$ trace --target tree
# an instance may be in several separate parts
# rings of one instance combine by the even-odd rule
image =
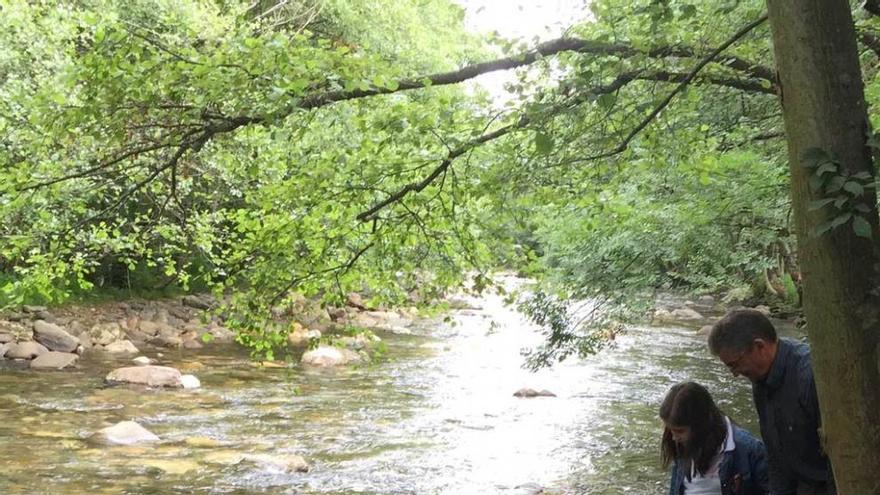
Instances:
[[[867,115],[853,21],[846,0],[811,2],[768,0],[768,7],[780,84],[791,173],[791,191],[804,284],[804,301],[827,452],[831,459],[840,495],[880,493],[880,461],[876,455],[880,447],[880,307],[878,298],[880,261],[877,250],[878,226],[877,201],[874,188],[875,170],[869,142],[874,142]]]
[[[346,2],[304,2],[273,11],[272,2],[226,2],[216,9],[197,4],[173,7],[144,0],[118,13],[108,1],[66,10],[13,1],[4,16],[2,69],[11,83],[0,87],[0,159],[4,160],[0,185],[0,262],[13,279],[5,288],[18,298],[29,288],[64,298],[67,283],[90,284],[97,269],[106,261],[156,268],[180,281],[207,280],[218,291],[236,288],[245,314],[239,324],[248,342],[262,342],[260,321],[247,315],[262,314],[292,289],[334,297],[368,282],[390,300],[420,281],[411,275],[429,266],[442,286],[460,281],[466,269],[480,268],[495,255],[482,234],[505,229],[484,212],[524,211],[568,248],[581,232],[554,231],[553,220],[584,215],[622,224],[657,223],[657,239],[671,226],[637,211],[708,184],[686,184],[691,175],[710,180],[732,156],[708,160],[733,148],[748,148],[736,159],[776,163],[781,133],[775,94],[782,92],[801,260],[806,268],[806,304],[829,447],[843,493],[871,493],[878,424],[874,242],[878,228],[855,34],[846,1],[795,8],[792,2],[770,2],[782,85],[771,65],[761,1],[718,2],[596,0],[590,4],[598,21],[579,26],[564,37],[534,46],[506,42],[504,57],[474,64],[475,52],[456,49],[449,29],[434,33],[445,42],[404,44],[369,29],[369,8],[346,9]],[[675,271],[678,280],[693,280],[693,252],[658,254],[642,247],[648,240],[624,238],[621,248],[594,258],[627,275],[648,254],[654,270]],[[485,97],[467,95],[455,86],[486,72],[520,68],[511,108],[495,112]],[[754,215],[758,199],[738,211],[709,217],[738,224],[711,237],[716,248],[759,218],[784,240],[784,204],[765,216]],[[868,25],[857,32],[866,58],[880,53],[877,33]],[[611,188],[648,191],[654,202],[607,197]],[[729,261],[754,271],[766,268],[765,241],[755,257]],[[454,25],[461,12],[439,0],[419,3],[447,13],[445,25]],[[552,251],[561,272],[577,270],[567,250]],[[561,281],[576,295],[586,278],[562,272]],[[318,4],[350,14],[321,19]],[[869,77],[869,98],[880,96],[877,79]],[[570,346],[580,336],[564,334],[556,343]],[[764,170],[775,192],[779,175]],[[719,192],[699,202],[709,209]],[[655,172],[675,165],[678,175]],[[799,21],[791,30],[779,20]]]

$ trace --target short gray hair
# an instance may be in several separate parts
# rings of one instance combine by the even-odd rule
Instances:
[[[754,309],[747,308],[730,311],[720,320],[713,325],[708,338],[709,347],[712,354],[717,355],[723,350],[728,350],[736,352],[744,352],[757,337],[770,342],[777,342],[776,330],[767,316],[761,312]]]

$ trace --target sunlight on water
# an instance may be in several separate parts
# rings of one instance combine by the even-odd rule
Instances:
[[[390,360],[376,365],[340,370],[260,369],[250,366],[245,352],[230,349],[166,354],[162,363],[189,369],[201,379],[203,388],[193,391],[147,391],[103,387],[102,378],[107,371],[126,362],[85,360],[79,370],[67,373],[34,373],[5,368],[0,374],[0,494],[148,493],[165,494],[185,493],[430,494],[534,493],[540,487],[552,493],[664,493],[666,477],[659,467],[657,406],[667,388],[678,380],[693,379],[707,384],[723,408],[739,423],[755,431],[748,384],[733,379],[709,355],[694,329],[642,327],[617,338],[613,347],[586,361],[572,360],[534,374],[522,369],[521,348],[539,343],[540,335],[495,295],[469,301],[477,308],[452,312],[453,324],[437,324],[412,336],[384,335]],[[96,448],[82,440],[99,428],[127,419],[136,420],[163,439],[155,446]],[[313,465],[309,473],[287,472],[283,460],[300,454]],[[516,398],[512,394],[523,387],[551,390],[558,397]]]

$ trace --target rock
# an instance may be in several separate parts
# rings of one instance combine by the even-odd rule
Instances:
[[[156,322],[144,320],[141,320],[138,324],[137,329],[138,331],[147,335],[151,337],[158,335],[164,331],[168,331],[170,327],[167,323]]]
[[[352,292],[347,295],[346,304],[348,306],[363,310],[367,309],[365,305],[361,295],[355,292]]]
[[[34,314],[35,319],[43,320],[52,323],[57,323],[57,318],[53,314],[48,311],[39,311]]]
[[[336,342],[348,349],[351,349],[357,351],[367,349],[374,343],[382,340],[379,337],[371,333],[359,333],[356,335],[343,337],[336,339]]]
[[[0,332],[13,335],[15,340],[31,340],[32,336],[32,325],[30,324],[26,325],[20,322],[16,322],[4,320],[0,320]]]
[[[293,329],[288,335],[287,340],[289,345],[293,347],[303,347],[309,344],[310,341],[314,339],[321,339],[322,333],[318,330],[308,330],[295,321],[292,325]]]
[[[89,333],[87,327],[77,320],[71,320],[67,326],[66,331],[72,335],[78,336],[85,333]]]
[[[158,387],[183,388],[181,373],[177,369],[168,367],[151,365],[120,368],[112,371],[108,374],[105,380],[110,384],[125,383],[143,385],[150,387]]]
[[[172,328],[169,332],[169,330],[164,329],[157,335],[148,341],[150,344],[163,347],[174,348],[181,347],[183,341]]]
[[[556,397],[556,395],[548,390],[544,389],[539,391],[529,388],[522,388],[514,393],[513,396],[521,398],[546,397]]]
[[[694,310],[690,308],[680,308],[672,311],[672,315],[675,319],[680,320],[702,320],[705,318],[701,314]]]
[[[110,322],[108,323],[102,323],[94,325],[88,332],[94,346],[95,345],[105,346],[123,338],[124,334],[119,324],[115,322]]]
[[[111,343],[103,348],[104,351],[113,354],[136,354],[140,352],[137,348],[131,341],[127,340],[122,340]]]
[[[169,322],[169,314],[167,310],[163,309],[159,309],[156,313],[153,319],[156,323],[159,323],[167,325]]]
[[[249,462],[289,473],[298,472],[304,473],[309,471],[310,467],[304,458],[300,456],[291,454],[285,455],[247,454],[242,457],[243,461]]]
[[[5,358],[10,359],[33,359],[50,351],[38,342],[28,341],[12,344],[10,345],[5,354]]]
[[[212,341],[219,343],[230,343],[234,341],[236,334],[232,331],[224,327],[212,323],[212,325],[207,332],[213,337]]]
[[[202,343],[198,338],[194,337],[195,338],[190,338],[183,341],[182,347],[186,349],[200,349],[204,347]]]
[[[18,322],[22,320],[27,319],[27,315],[25,313],[17,312],[12,312],[5,315],[5,317],[10,321],[14,322]]]
[[[706,336],[708,336],[711,331],[713,327],[713,325],[704,325],[698,330],[697,335]]]
[[[213,298],[206,295],[188,295],[182,298],[182,305],[202,310],[207,310],[212,308],[214,304]]]
[[[348,349],[343,349],[322,345],[315,349],[304,353],[301,360],[302,364],[326,367],[339,366],[362,361],[362,356],[356,352]]]
[[[9,333],[0,333],[0,344],[4,344],[11,343],[15,341],[15,336]]]
[[[12,344],[8,343],[2,343],[4,344],[0,344],[0,359],[3,359],[7,351]]]
[[[142,443],[159,442],[160,438],[137,423],[132,421],[124,421],[117,424],[94,433],[88,439],[89,442],[100,445],[130,445]]]
[[[716,302],[714,297],[710,295],[704,295],[699,297],[697,302],[702,305],[707,306],[713,306]]]
[[[91,337],[87,332],[83,332],[83,333],[76,335],[80,342],[80,346],[85,349],[88,349],[94,346]]]
[[[30,368],[41,370],[59,370],[73,366],[79,358],[79,356],[75,354],[51,351],[40,355],[30,362]]]
[[[142,366],[153,364],[155,361],[145,356],[141,356],[134,358],[132,361],[136,364]]]
[[[44,306],[30,305],[24,305],[23,307],[22,305],[22,310],[26,313],[30,313],[32,314],[48,310],[48,308]]]
[[[42,320],[34,321],[33,327],[35,340],[46,346],[49,350],[63,352],[74,352],[80,344],[79,339],[71,335],[60,327]]]
[[[346,317],[347,313],[344,308],[331,307],[327,309],[329,315],[332,321],[337,321]]]
[[[184,389],[193,389],[200,388],[201,386],[199,379],[193,375],[189,374],[184,374],[186,375],[181,375],[181,382]]]

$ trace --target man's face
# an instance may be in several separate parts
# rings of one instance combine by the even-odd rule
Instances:
[[[745,350],[739,351],[727,349],[721,350],[718,354],[719,359],[724,363],[734,376],[744,376],[754,383],[759,381],[766,377],[773,359],[767,360],[766,355],[768,350],[767,343],[760,339],[755,339]]]

